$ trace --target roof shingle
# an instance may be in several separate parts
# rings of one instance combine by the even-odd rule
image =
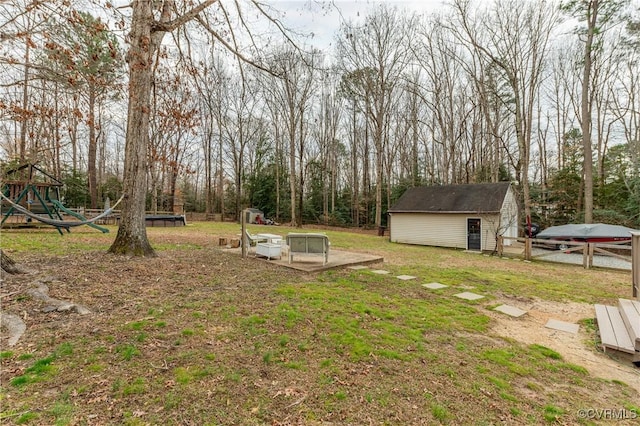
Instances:
[[[497,183],[468,184],[456,185],[428,186],[409,188],[389,211],[391,213],[414,212],[437,213],[495,213],[500,212],[505,197],[510,186],[510,182],[501,182]]]

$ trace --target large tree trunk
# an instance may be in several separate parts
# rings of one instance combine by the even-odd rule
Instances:
[[[199,13],[218,0],[205,0],[186,13],[171,20],[175,2],[169,0],[154,2],[147,0],[133,0],[132,5],[132,16],[131,31],[129,35],[130,48],[127,54],[127,60],[129,68],[129,95],[123,184],[126,197],[123,203],[120,225],[116,239],[108,251],[112,253],[139,256],[156,256],[148,240],[145,225],[145,204],[147,185],[147,153],[149,142],[149,121],[151,88],[153,76],[153,60],[165,33],[171,31],[192,19]],[[154,20],[154,8],[161,8],[159,20]]]
[[[152,2],[144,1],[134,1],[130,38],[130,47],[127,57],[130,78],[129,87],[128,118],[127,123],[123,187],[126,195],[123,205],[120,224],[117,237],[108,251],[112,253],[139,256],[156,256],[148,240],[145,224],[145,207],[147,184],[147,152],[149,141],[149,120],[151,87],[153,75],[153,55],[161,39],[156,32],[152,35],[150,23],[153,19]]]
[[[584,67],[583,74],[581,100],[581,113],[582,117],[581,126],[584,157],[583,161],[584,181],[584,222],[589,224],[593,222],[593,158],[591,142],[591,109],[592,104],[590,91],[592,58],[592,46],[596,28],[599,0],[594,0],[587,9],[587,34],[585,42]]]

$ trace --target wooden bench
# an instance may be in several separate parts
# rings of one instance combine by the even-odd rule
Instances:
[[[636,351],[640,351],[640,301],[624,299],[620,298],[618,302],[618,308],[621,314],[622,319],[625,325]]]
[[[324,266],[328,261],[330,243],[328,238],[326,235],[317,233],[291,233],[286,236],[286,242],[289,248],[289,257],[288,262],[291,263],[293,261],[294,255],[305,255],[322,256]]]
[[[635,300],[619,299],[618,306],[595,305],[597,323],[599,328],[601,344],[604,350],[610,349],[631,354],[633,363],[640,363],[640,301]]]
[[[598,326],[600,333],[601,343],[605,352],[607,348],[633,354],[635,353],[635,349],[618,308],[614,306],[609,306],[596,304],[595,307]]]

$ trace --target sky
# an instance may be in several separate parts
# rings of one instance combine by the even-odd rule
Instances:
[[[280,14],[280,20],[285,28],[295,31],[300,34],[311,35],[307,39],[307,44],[322,50],[331,49],[341,22],[362,20],[378,6],[382,3],[422,14],[429,14],[442,9],[448,0],[259,0],[266,10],[272,17]],[[125,8],[130,4],[130,0],[109,0],[116,7]],[[261,21],[261,25],[266,25],[264,18],[260,18],[254,6],[247,8],[254,14],[255,22]],[[233,0],[227,0],[222,2],[230,13],[234,12]],[[264,32],[274,35],[281,34],[272,28]],[[247,16],[249,22],[253,16]],[[163,41],[167,43],[168,37]]]
[[[331,1],[311,0],[272,0],[267,2],[278,10],[283,12],[282,22],[288,27],[304,33],[311,33],[313,36],[309,43],[319,48],[326,48],[330,46],[342,20],[352,20],[356,21],[364,19],[374,8],[382,3],[422,14],[432,13],[444,7],[444,0],[335,0]]]

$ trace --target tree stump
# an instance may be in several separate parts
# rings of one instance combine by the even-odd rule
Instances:
[[[223,237],[220,237],[219,240],[218,245],[221,246],[226,246],[227,244],[227,238]]]
[[[231,248],[239,248],[240,246],[240,239],[238,238],[231,238],[229,244]]]

